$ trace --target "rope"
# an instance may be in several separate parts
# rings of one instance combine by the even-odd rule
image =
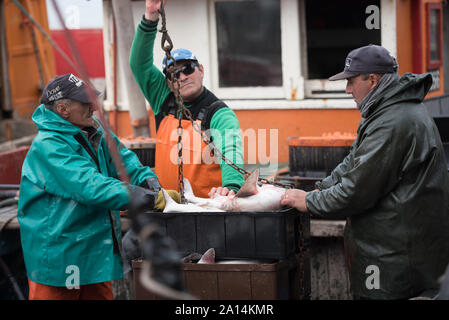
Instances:
[[[56,2],[56,0],[52,0],[52,3],[56,11],[59,20],[62,26],[68,42],[73,53],[77,66],[78,66],[80,78],[91,85],[86,86],[87,92],[90,100],[94,103],[99,115],[101,123],[105,130],[104,131],[107,145],[110,152],[113,163],[118,172],[120,180],[127,183],[129,189],[131,189],[129,176],[126,170],[119,152],[111,133],[111,130],[105,117],[103,110],[98,105],[96,96],[93,91],[86,68],[82,60],[71,34],[65,24],[62,15]]]

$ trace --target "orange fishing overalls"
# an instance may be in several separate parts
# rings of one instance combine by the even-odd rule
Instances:
[[[203,142],[199,133],[193,129],[192,122],[188,120],[181,120],[181,124],[183,129],[182,141],[183,169],[183,177],[189,179],[196,197],[208,197],[209,190],[213,187],[218,187],[222,185],[221,170],[217,159],[211,152],[208,146]],[[163,118],[157,131],[156,140],[155,163],[155,172],[159,179],[161,186],[165,189],[171,189],[179,191],[178,180],[178,147],[177,149],[178,135],[177,130],[179,121],[172,113]],[[195,121],[201,129],[202,116],[199,115]]]

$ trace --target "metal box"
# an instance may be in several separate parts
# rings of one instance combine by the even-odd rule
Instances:
[[[333,134],[335,135],[327,135],[319,137],[307,137],[291,138],[288,140],[289,150],[289,165],[290,175],[294,176],[323,178],[329,175],[332,171],[345,157],[349,153],[350,148],[356,137],[356,136],[347,134],[345,135]]]

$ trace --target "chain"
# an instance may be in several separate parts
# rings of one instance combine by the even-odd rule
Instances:
[[[181,203],[186,203],[184,195],[183,168],[183,160],[182,149],[183,151],[182,137],[183,133],[182,120],[183,111],[185,111],[183,99],[181,95],[179,90],[180,86],[179,80],[174,75],[176,68],[174,63],[170,67],[168,66],[170,61],[175,61],[171,55],[171,51],[173,48],[173,44],[171,39],[166,28],[166,17],[163,2],[162,2],[159,10],[162,20],[160,32],[162,33],[161,44],[161,49],[165,52],[166,58],[166,71],[171,75],[169,79],[176,79],[176,86],[174,86],[174,93],[176,102],[178,106],[177,114],[178,124],[177,130],[178,140],[177,146],[178,154],[177,162],[178,168],[178,186],[180,194],[181,199]]]
[[[191,113],[189,109],[184,109],[184,115],[187,119],[191,121],[194,129],[196,131],[200,134],[203,141],[210,149],[213,154],[220,158],[228,165],[237,171],[245,176],[248,176],[252,173],[238,166],[225,156],[213,143],[201,129],[199,125],[193,118]],[[285,188],[294,188],[294,184],[286,184],[280,183],[263,178],[258,178],[258,181],[265,184],[269,184]]]
[[[306,257],[306,253],[307,254],[304,242],[305,235],[304,234],[305,228],[304,224],[306,223],[305,220],[309,219],[302,216],[306,214],[303,213],[299,213],[299,253],[299,276],[300,300],[301,300],[305,299],[306,295],[305,280],[305,272],[304,268],[305,266],[304,261]]]

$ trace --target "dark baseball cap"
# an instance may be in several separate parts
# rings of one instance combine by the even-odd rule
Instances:
[[[395,58],[390,54],[388,50],[381,46],[377,45],[369,45],[352,50],[347,56],[345,62],[345,66],[343,71],[329,78],[330,81],[346,79],[362,74],[377,73],[375,74],[396,73],[398,69],[398,65]]]
[[[88,93],[87,86],[81,79],[70,73],[53,78],[47,85],[44,89],[42,95],[41,99],[41,103],[48,105],[53,104],[55,100],[66,99],[70,99],[78,101],[84,103],[92,103]],[[101,92],[100,92],[91,86],[89,86],[97,97],[101,95]]]

